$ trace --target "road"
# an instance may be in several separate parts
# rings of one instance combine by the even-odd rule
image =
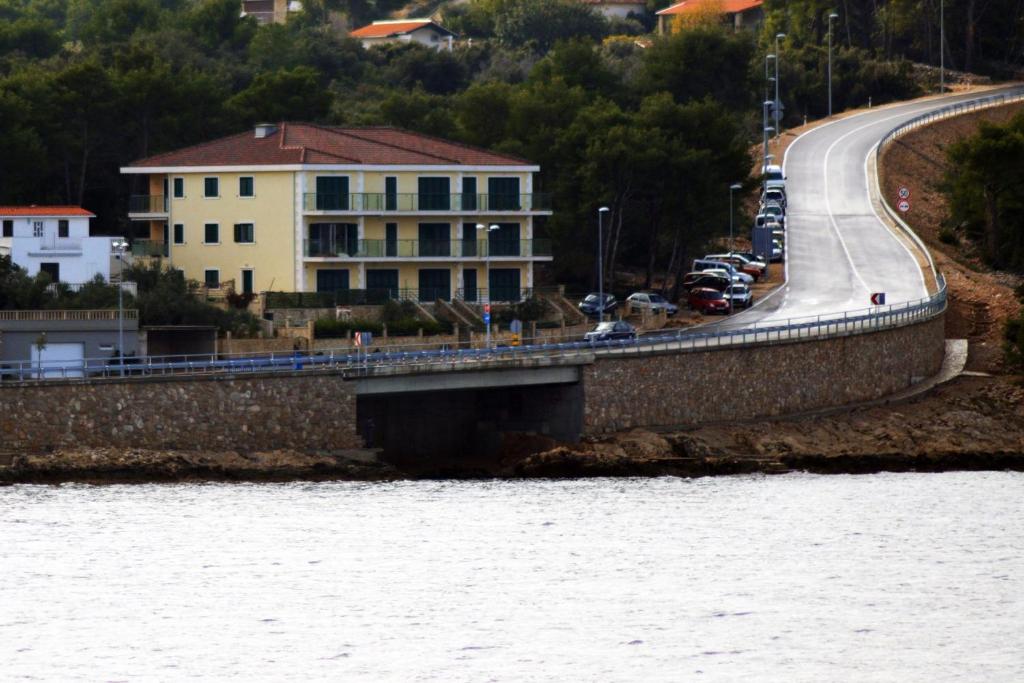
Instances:
[[[958,101],[974,99],[998,92],[994,91],[922,100],[871,110],[821,125],[798,137],[788,148],[784,162],[788,198],[786,247],[788,283],[757,306],[710,327],[724,327],[861,310],[870,307],[869,294],[884,291],[888,303],[906,302],[927,297],[925,282],[915,258],[875,212],[869,192],[867,166],[875,146],[886,133],[911,118]]]

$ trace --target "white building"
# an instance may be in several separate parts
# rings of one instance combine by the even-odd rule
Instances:
[[[27,270],[30,277],[42,272],[49,273],[54,282],[85,283],[99,274],[109,281],[114,254],[111,244],[117,237],[90,237],[89,220],[96,215],[79,207],[67,206],[0,206],[0,220],[2,224],[0,247],[7,247],[14,263]]]
[[[367,50],[374,45],[390,43],[415,42],[439,50],[446,50],[451,51],[455,34],[430,19],[406,19],[397,20],[376,21],[369,25],[352,31],[349,36],[359,39]]]
[[[626,18],[631,14],[642,16],[647,14],[646,0],[580,0],[581,3],[591,6],[594,10],[600,13],[609,19],[614,18]]]

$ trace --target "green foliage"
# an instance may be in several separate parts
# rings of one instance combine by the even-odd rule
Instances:
[[[954,224],[963,225],[969,236],[981,243],[983,256],[990,265],[1000,268],[1024,269],[1024,163],[1024,114],[1019,114],[1004,125],[981,123],[977,133],[950,146],[947,153],[949,166],[944,185]]]
[[[260,73],[249,87],[230,98],[225,106],[236,120],[248,122],[297,120],[314,121],[323,119],[330,107],[331,95],[323,88],[320,75],[315,69],[305,66],[298,66],[291,69]]]
[[[536,322],[541,320],[547,312],[548,306],[546,301],[538,297],[533,297],[507,307],[496,309],[494,317],[495,321],[502,325],[507,325],[514,320],[519,320],[523,322]]]
[[[336,320],[329,318],[321,318],[315,322],[315,334],[317,338],[343,338],[356,331],[365,332],[370,332],[379,337],[383,334],[384,325],[387,325],[389,337],[412,336],[418,336],[419,330],[423,330],[424,336],[433,336],[452,333],[450,324],[444,324],[432,321],[422,321],[412,317],[407,317],[390,321],[373,321],[357,319],[349,320]]]

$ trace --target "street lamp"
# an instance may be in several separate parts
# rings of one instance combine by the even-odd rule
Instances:
[[[769,96],[769,84],[774,80],[769,74],[769,60],[776,60],[776,55],[770,53],[765,56],[765,100],[768,100]]]
[[[741,189],[742,185],[739,183],[730,184],[730,216],[729,251],[731,256],[734,252],[733,235],[734,214],[733,203],[733,195],[734,191]],[[730,276],[729,292],[730,290],[729,305],[729,309],[730,316],[733,312],[733,292],[731,278]]]
[[[774,107],[776,136],[777,140],[781,133],[780,122],[779,72],[779,40],[783,39],[787,36],[783,33],[778,33],[775,37],[775,94]]]
[[[604,308],[603,289],[603,251],[602,247],[603,235],[603,215],[610,211],[610,207],[600,207],[598,210],[598,233],[597,254],[598,276],[598,285],[599,295],[598,304],[599,322],[603,321]]]
[[[489,310],[490,304],[490,285],[489,272],[490,250],[490,243],[489,234],[494,231],[499,229],[500,225],[494,224],[486,225],[479,222],[476,226],[476,230],[481,231],[486,231],[487,239],[485,249],[485,275],[486,287],[483,305],[487,319],[485,324],[486,332],[486,345],[488,349],[491,347],[491,327]]]
[[[944,93],[945,89],[944,88],[944,0],[940,0],[940,93]]]
[[[832,103],[832,22],[840,17],[835,13],[831,13],[828,18],[828,105],[828,116],[831,117],[833,112]]]
[[[119,263],[118,276],[118,351],[121,377],[125,376],[124,357],[123,303],[123,258],[125,253],[129,246],[128,242],[123,238],[113,240],[111,244],[112,248],[117,255],[117,259]]]

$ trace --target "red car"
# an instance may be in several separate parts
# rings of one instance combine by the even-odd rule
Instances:
[[[695,288],[689,293],[688,303],[690,307],[704,314],[716,313],[722,313],[727,314],[729,311],[729,303],[722,292],[708,288]]]

